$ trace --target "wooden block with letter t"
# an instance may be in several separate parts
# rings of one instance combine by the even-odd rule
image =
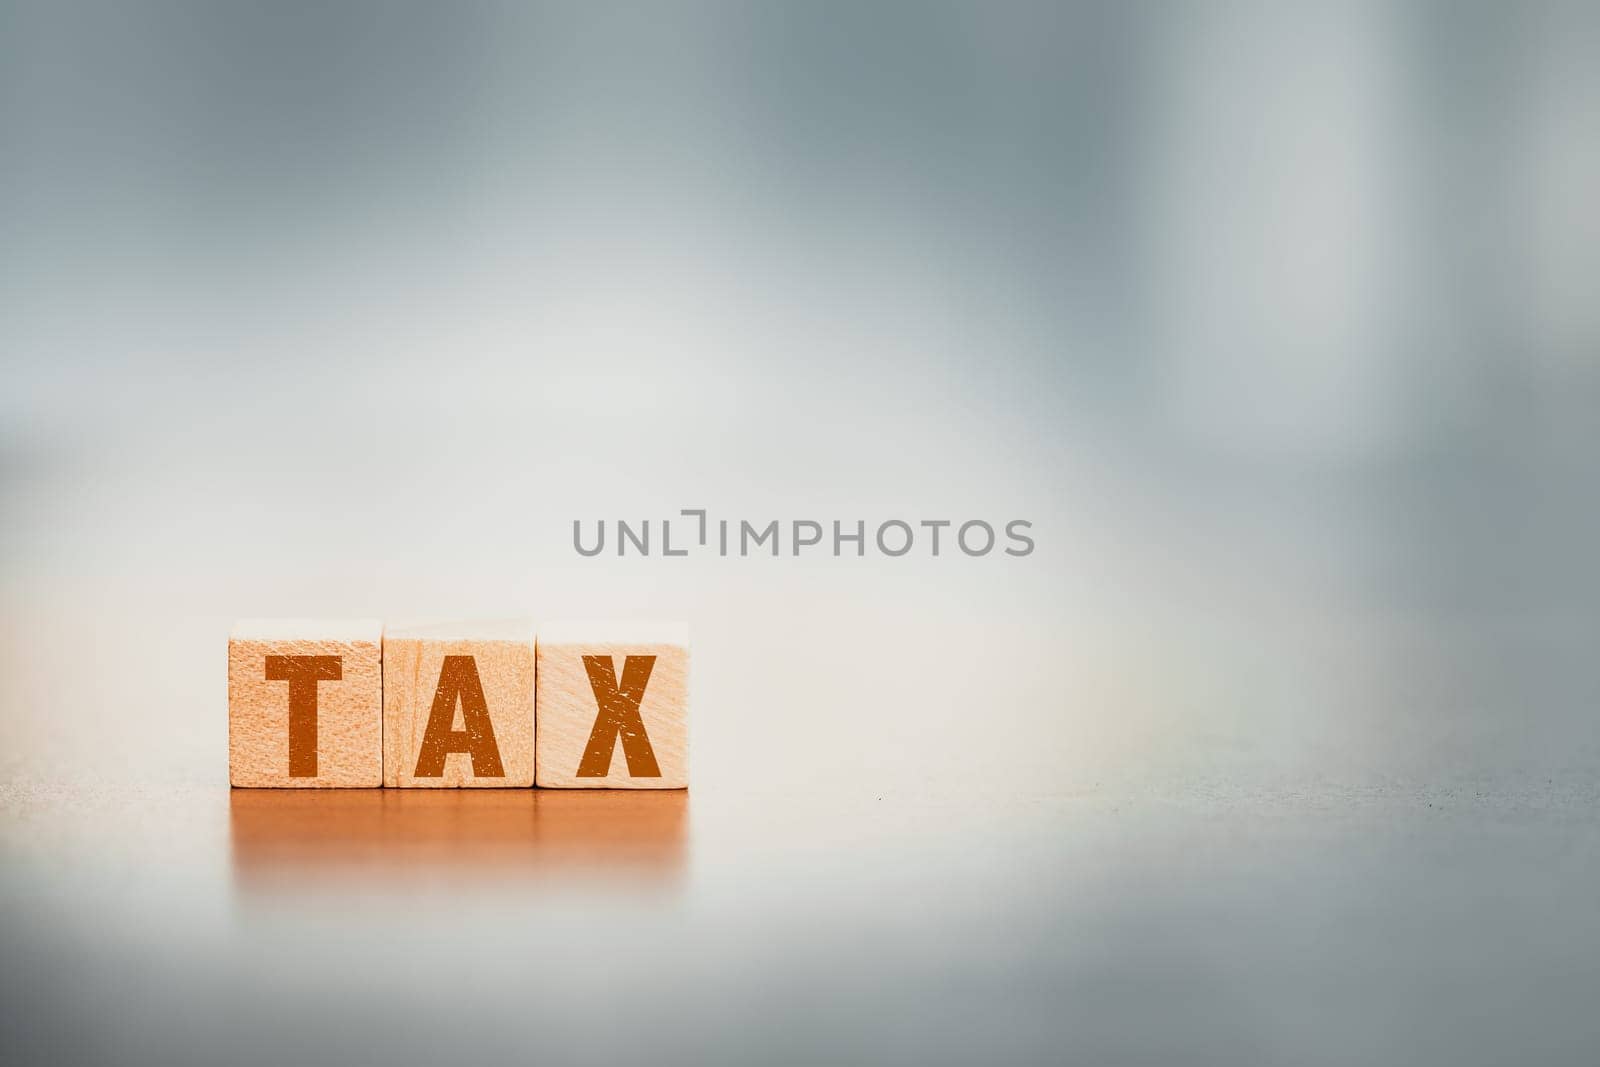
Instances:
[[[539,709],[536,782],[540,787],[666,789],[687,787],[689,645],[684,627],[658,624],[557,624],[541,628],[538,638],[537,704]]]
[[[382,706],[381,623],[376,620],[240,620],[229,637],[229,763],[231,784],[237,787],[377,787],[382,781]]]
[[[535,692],[534,628],[531,621],[458,622],[389,626],[384,630],[384,785],[391,787],[532,787],[534,774]]]

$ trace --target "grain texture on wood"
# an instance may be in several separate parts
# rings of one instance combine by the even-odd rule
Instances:
[[[549,788],[603,788],[670,789],[688,786],[689,643],[683,626],[619,623],[615,624],[555,624],[541,628],[538,639],[538,721],[536,784]]]
[[[384,631],[384,784],[389,787],[531,787],[534,781],[535,687],[534,629],[531,620],[398,624]]]
[[[381,624],[376,620],[240,620],[229,636],[229,779],[235,787],[375,787],[382,783],[382,709]]]

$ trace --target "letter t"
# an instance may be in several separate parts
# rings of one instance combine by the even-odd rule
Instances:
[[[290,777],[315,777],[317,772],[318,738],[317,689],[319,681],[334,681],[342,679],[342,657],[322,655],[268,655],[265,659],[265,678],[269,681],[287,681],[289,702],[288,729],[289,773]]]

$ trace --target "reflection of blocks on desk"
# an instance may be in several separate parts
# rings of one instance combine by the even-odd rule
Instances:
[[[666,789],[687,787],[689,646],[685,629],[678,626],[624,623],[551,625],[540,629],[537,645],[537,783],[540,787]]]
[[[390,625],[383,633],[383,785],[393,787],[530,787],[534,779],[535,689],[534,627],[530,620]]]
[[[243,787],[374,787],[382,783],[382,710],[381,623],[376,620],[290,620],[244,620],[235,625],[229,640],[229,764],[231,785]]]
[[[682,790],[574,790],[556,789],[535,791],[534,819],[539,853],[550,868],[567,869],[631,867],[640,870],[672,871],[682,866],[687,844],[688,791]]]
[[[272,892],[352,880],[399,885],[411,881],[437,888],[441,879],[503,884],[503,878],[536,880],[577,876],[587,884],[609,872],[626,872],[623,884],[632,893],[653,878],[674,878],[684,870],[687,850],[688,792],[681,790],[365,789],[311,791],[239,789],[231,792],[230,815],[233,867],[237,883],[246,890]]]

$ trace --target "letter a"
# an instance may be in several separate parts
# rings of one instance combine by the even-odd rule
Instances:
[[[418,778],[443,776],[447,754],[460,752],[470,753],[474,777],[504,777],[504,772],[474,657],[470,655],[445,655],[414,775]],[[458,698],[462,709],[464,730],[453,729]]]
[[[583,656],[584,665],[599,708],[599,712],[576,774],[577,777],[604,777],[608,775],[616,739],[620,735],[629,773],[632,777],[660,777],[661,773],[642,720],[639,709],[656,656],[625,656],[621,686],[617,684],[613,659],[608,656]]]

